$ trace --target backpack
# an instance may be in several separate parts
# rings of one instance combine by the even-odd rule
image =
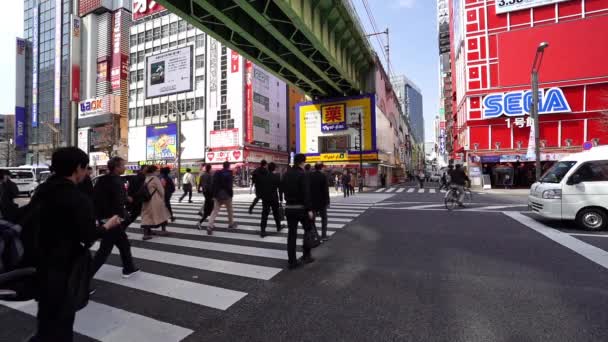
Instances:
[[[135,196],[140,200],[145,203],[145,202],[149,202],[152,198],[152,197],[156,192],[158,190],[155,190],[151,193],[149,192],[148,185],[152,180],[153,179],[150,179],[142,185],[140,189],[137,191]]]
[[[173,181],[170,177],[165,177],[164,179],[166,183],[165,188],[167,194],[173,194],[176,190],[175,185]]]

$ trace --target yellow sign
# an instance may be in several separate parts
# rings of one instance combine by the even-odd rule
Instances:
[[[323,146],[320,142],[326,141],[330,137],[345,137],[349,144],[346,150],[359,151],[359,121],[362,121],[361,126],[363,145],[364,159],[371,153],[377,152],[376,143],[375,99],[373,94],[366,94],[357,96],[299,103],[296,106],[296,152],[308,155],[308,159],[317,161],[320,156],[314,154],[322,153],[322,155],[338,155],[338,157],[324,157],[328,158],[339,158],[330,160],[344,160],[339,157],[340,153],[323,153]],[[358,160],[358,155],[352,155],[353,160]]]
[[[320,162],[355,162],[360,160],[359,154],[337,153],[324,153],[319,155],[307,156],[306,161],[307,163]],[[363,155],[363,161],[373,161],[378,160],[378,153],[368,153]]]

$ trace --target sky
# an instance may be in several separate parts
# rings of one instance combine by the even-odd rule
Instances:
[[[14,114],[15,102],[15,73],[16,43],[15,41],[16,37],[23,37],[23,1],[12,0],[7,2],[0,12],[0,47],[3,51],[0,55],[0,113],[5,114]]]
[[[367,0],[379,32],[389,28],[390,38],[390,57],[392,68],[391,72],[395,75],[404,74],[422,90],[425,122],[425,141],[434,140],[433,120],[438,111],[439,95],[438,72],[438,55],[436,13],[436,1],[430,0]],[[0,74],[2,78],[0,85],[0,113],[14,113],[15,93],[15,38],[23,36],[23,1],[17,0],[10,0],[0,13],[0,46],[6,52],[0,54]],[[351,0],[355,6],[366,32],[373,32],[363,5],[363,0]],[[376,38],[372,38],[372,43],[378,52],[379,56],[384,59]],[[386,35],[379,36],[384,45],[386,41]]]
[[[390,38],[390,54],[391,74],[396,75],[404,74],[422,90],[423,102],[425,126],[425,141],[434,141],[433,121],[438,112],[439,104],[439,61],[436,4],[435,0],[367,0],[368,5],[375,20],[377,30],[383,31],[388,27]],[[351,0],[357,11],[367,34],[374,32],[371,27],[370,21],[363,5],[364,0]],[[371,42],[381,59],[385,62],[381,52],[381,48],[376,38],[371,37]],[[384,46],[386,43],[386,35],[380,36]]]

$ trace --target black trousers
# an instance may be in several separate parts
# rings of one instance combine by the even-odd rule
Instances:
[[[130,246],[126,232],[126,227],[123,223],[123,227],[110,230],[105,232],[102,238],[100,246],[93,259],[92,276],[97,272],[106,261],[114,246],[118,247],[123,267],[123,271],[128,272],[133,271],[135,268],[132,257]]]
[[[189,198],[189,202],[191,202],[193,193],[193,189],[191,184],[184,184],[182,187],[182,188],[184,192],[183,194],[179,200],[181,202],[188,194]]]
[[[37,329],[36,334],[28,341],[33,342],[53,342],[58,341],[65,342],[69,342],[73,341],[73,328],[76,312],[73,307],[73,301],[67,297],[66,289],[67,287],[67,274],[48,273],[40,280],[46,284],[41,288],[38,300]]]
[[[279,204],[278,200],[266,200],[262,199],[263,208],[262,210],[261,223],[260,228],[261,226],[261,233],[265,233],[267,225],[268,216],[271,208],[272,210],[273,216],[276,226],[278,232],[281,226],[281,222],[279,214]]]
[[[171,204],[171,196],[173,195],[168,195],[170,196],[165,196],[164,200],[165,204],[165,205],[170,213],[172,219],[174,216]]]
[[[290,209],[286,208],[285,212],[288,224],[288,242],[287,246],[288,258],[288,262],[291,264],[295,264],[297,261],[296,256],[296,252],[297,232],[298,224],[301,224],[304,230],[307,231],[311,229],[311,222],[306,211],[303,209]],[[311,253],[311,249],[303,247],[303,257],[310,257]]]
[[[253,210],[255,206],[256,206],[260,199],[256,193],[256,196],[252,202],[252,204],[250,206],[250,210]]]
[[[327,207],[325,207],[314,211],[316,214],[317,215],[321,217],[322,225],[322,229],[321,227],[322,233],[321,237],[327,237],[328,216],[327,213]]]
[[[211,214],[214,208],[214,203],[212,194],[204,194],[204,196],[205,200],[204,205],[201,211],[201,215],[202,217],[199,222],[201,223],[205,221]]]

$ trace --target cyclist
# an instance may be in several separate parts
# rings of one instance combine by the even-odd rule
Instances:
[[[465,195],[464,190],[465,186],[470,180],[463,169],[461,164],[457,164],[454,169],[450,174],[451,181],[450,182],[450,186],[456,189],[458,194],[458,198],[457,202],[460,207],[464,207],[463,203],[464,195]]]

